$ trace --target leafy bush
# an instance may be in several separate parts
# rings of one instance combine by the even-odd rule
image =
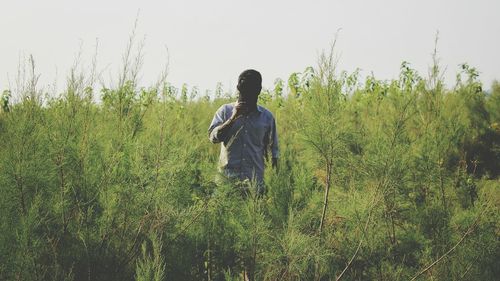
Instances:
[[[379,81],[374,76],[358,82],[358,75],[337,71],[333,54],[328,52],[321,57],[319,67],[292,74],[288,81],[276,80],[274,89],[262,91],[261,103],[272,111],[277,118],[281,149],[280,170],[266,169],[267,195],[262,198],[241,196],[230,186],[215,180],[218,147],[208,143],[206,130],[214,112],[222,104],[233,100],[218,84],[215,96],[197,97],[199,90],[177,90],[165,82],[150,88],[139,88],[135,80],[137,73],[131,68],[121,75],[117,86],[104,88],[98,93],[85,74],[71,73],[66,90],[58,97],[45,98],[37,85],[34,71],[19,91],[3,91],[0,115],[0,211],[0,280],[235,280],[246,275],[257,280],[352,280],[449,279],[494,280],[499,274],[499,154],[498,83],[494,83],[492,93],[485,93],[474,69],[465,64],[454,89],[446,89],[439,77],[439,67],[435,65],[430,78],[423,78],[406,62],[402,64],[400,78],[390,81]]]

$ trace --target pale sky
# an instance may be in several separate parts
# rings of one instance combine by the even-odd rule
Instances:
[[[341,56],[339,68],[348,72],[360,67],[362,77],[373,72],[378,79],[396,78],[402,61],[408,61],[422,75],[426,75],[431,59],[436,31],[440,33],[438,52],[443,67],[447,69],[444,77],[451,87],[460,64],[466,62],[478,69],[487,89],[494,79],[500,79],[500,0],[370,0],[319,0],[299,1],[245,0],[178,1],[72,0],[0,0],[0,90],[8,88],[8,81],[14,82],[20,56],[33,54],[42,85],[56,81],[61,85],[81,46],[84,63],[90,64],[97,37],[98,43],[98,69],[105,72],[103,77],[106,81],[110,74],[115,77],[138,11],[139,15],[138,38],[145,38],[144,61],[141,84],[151,85],[160,72],[169,52],[169,81],[176,86],[186,83],[190,86],[213,90],[218,81],[234,89],[238,75],[243,69],[254,68],[262,72],[264,87],[271,87],[277,77],[285,79],[293,72],[299,72],[308,66],[315,66],[320,50],[328,48],[337,30],[341,28],[336,51]]]

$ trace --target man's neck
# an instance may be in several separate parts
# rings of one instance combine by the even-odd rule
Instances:
[[[248,105],[248,112],[253,112],[257,111],[257,106],[259,105],[255,104],[251,104],[253,105]]]

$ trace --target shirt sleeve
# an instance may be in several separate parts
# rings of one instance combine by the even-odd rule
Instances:
[[[213,143],[219,143],[223,141],[223,135],[222,137],[219,131],[221,125],[226,121],[225,118],[225,107],[221,106],[217,111],[214,116],[210,125],[209,130],[208,128],[209,140]]]
[[[273,116],[272,121],[271,128],[270,133],[271,131],[270,142],[271,140],[270,145],[271,150],[272,158],[278,158],[279,156],[278,136],[277,134],[276,121],[274,117]]]

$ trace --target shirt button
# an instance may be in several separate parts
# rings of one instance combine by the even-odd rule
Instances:
[[[246,147],[246,144],[243,144],[244,147]]]
[[[245,158],[242,158],[242,161],[245,161]]]
[[[245,134],[246,133],[249,131],[245,130]]]

